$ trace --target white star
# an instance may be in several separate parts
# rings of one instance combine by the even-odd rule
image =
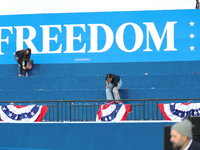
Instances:
[[[199,113],[200,115],[200,111],[199,109]]]
[[[31,112],[32,117],[35,113],[33,112]]]
[[[105,121],[107,121],[107,118],[105,118]]]
[[[190,38],[194,38],[195,35],[192,33],[188,36],[190,36]]]
[[[174,103],[169,104],[172,105],[174,105]]]
[[[27,118],[27,115],[25,113],[25,118]]]
[[[194,51],[195,46],[194,48],[193,46],[193,44],[190,48],[190,51]]]
[[[110,121],[112,119],[110,115],[109,118]]]
[[[12,113],[8,113],[10,114],[7,116],[11,117],[12,115]]]
[[[195,112],[194,110],[194,116],[198,115],[197,114],[196,110]]]
[[[181,113],[179,113],[179,116],[181,116]]]
[[[195,22],[192,21],[188,24],[190,24],[190,26],[194,26]]]
[[[6,110],[6,108],[4,107],[1,109]]]

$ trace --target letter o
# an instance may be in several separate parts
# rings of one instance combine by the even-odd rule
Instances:
[[[116,33],[116,42],[119,48],[124,51],[127,52],[132,52],[138,50],[142,44],[143,40],[143,34],[142,30],[137,24],[133,23],[125,23],[121,25],[118,29]],[[124,36],[123,36],[125,28],[127,27],[125,26],[127,26],[130,25],[134,28],[135,32],[135,43],[134,47],[130,50],[127,49],[124,44]]]

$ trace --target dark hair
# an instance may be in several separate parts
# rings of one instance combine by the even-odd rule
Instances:
[[[31,53],[31,49],[29,48],[26,49],[21,51],[24,53],[24,58],[23,56],[24,60],[25,60],[29,62],[30,61]],[[26,54],[27,51],[29,51],[29,54]]]
[[[106,75],[106,79],[111,78],[113,77],[112,73],[110,73]]]

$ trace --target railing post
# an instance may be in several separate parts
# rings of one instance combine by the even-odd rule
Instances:
[[[59,122],[59,102],[57,100],[57,122]]]
[[[143,120],[145,120],[145,100],[143,100]]]
[[[71,120],[71,101],[69,101],[69,108],[70,118],[70,122]]]
[[[156,98],[156,120],[158,120],[158,100]]]
[[[61,123],[63,120],[63,101],[61,101]]]

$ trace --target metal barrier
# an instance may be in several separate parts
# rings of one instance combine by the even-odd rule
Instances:
[[[108,103],[110,101],[102,100],[56,100],[52,101],[0,101],[0,105],[7,105],[11,103],[13,103],[16,105],[31,105],[29,104],[45,105],[49,108],[45,116],[42,121],[58,122],[75,121],[95,121],[97,112],[101,104],[106,104],[105,101]],[[132,108],[132,112],[128,114],[127,120],[164,120],[164,118],[161,113],[158,107],[158,104],[163,103],[177,102],[181,103],[196,102],[194,103],[200,102],[200,98],[190,98],[188,99],[136,99],[120,100],[125,104],[130,104]]]

